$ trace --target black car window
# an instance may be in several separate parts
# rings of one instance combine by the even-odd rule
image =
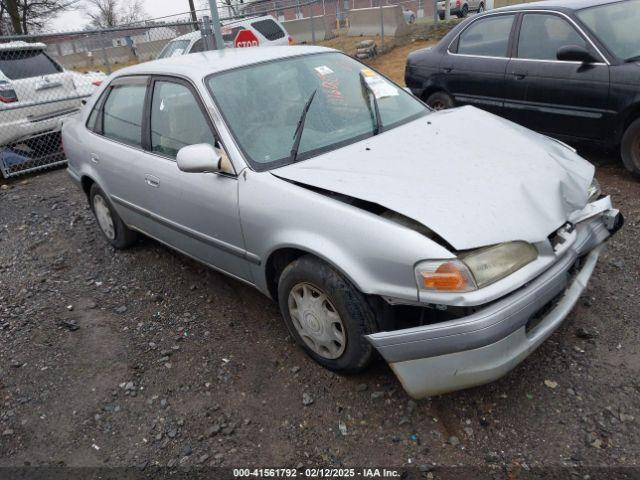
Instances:
[[[204,38],[200,38],[194,43],[189,52],[190,53],[194,53],[201,52],[205,50],[204,45]]]
[[[563,46],[576,45],[588,48],[584,39],[569,22],[559,16],[550,14],[526,14],[523,19],[518,44],[518,58],[528,59],[551,60],[557,60],[557,50]]]
[[[251,26],[257,30],[261,34],[266,38],[271,41],[283,38],[285,34],[275,21],[266,19],[268,20],[262,20],[252,23]]]
[[[42,49],[35,49],[33,50],[10,50],[0,51],[0,70],[8,79],[15,80],[46,75],[60,73],[63,69],[44,53]]]
[[[112,139],[134,146],[141,146],[141,142],[142,122],[146,89],[146,84],[136,83],[134,84],[123,84],[112,87],[106,100],[103,107],[102,130],[103,135]]]
[[[462,32],[459,38],[457,53],[462,54],[478,56],[507,57],[509,40],[514,18],[513,14],[489,17],[476,21],[472,25]]]
[[[153,91],[153,96],[151,110],[151,147],[152,151],[172,158],[176,157],[178,150],[185,146],[202,143],[207,143],[215,147],[215,138],[210,127],[191,90],[186,86],[179,83],[163,81],[156,81]]]
[[[223,28],[222,31],[222,37],[224,42],[234,42],[235,39],[238,33],[242,30],[244,30],[244,27],[240,26],[239,27]]]

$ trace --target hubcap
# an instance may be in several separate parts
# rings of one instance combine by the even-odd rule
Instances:
[[[110,240],[115,240],[115,230],[113,220],[111,216],[111,213],[105,200],[101,195],[95,195],[93,202],[94,212],[99,225],[105,236]]]
[[[288,297],[288,303],[289,313],[294,326],[306,345],[316,353],[326,359],[335,359],[340,357],[345,350],[347,341],[344,326],[338,312],[325,293],[317,287],[308,283],[301,283],[295,285],[291,290]]]

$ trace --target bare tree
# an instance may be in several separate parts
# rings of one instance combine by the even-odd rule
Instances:
[[[142,6],[142,0],[85,0],[85,4],[83,10],[90,20],[90,27],[95,28],[108,28],[135,23],[150,18]]]
[[[4,34],[12,33],[17,34],[27,34],[42,30],[45,26],[45,24],[63,12],[76,8],[80,0],[0,0],[0,31]]]

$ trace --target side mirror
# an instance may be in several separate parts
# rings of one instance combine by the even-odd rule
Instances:
[[[576,45],[568,45],[559,48],[557,52],[557,59],[563,61],[570,61],[586,63],[592,63],[598,60],[586,49],[582,46]]]
[[[179,170],[190,173],[214,173],[221,170],[221,157],[213,146],[209,144],[202,143],[186,146],[182,148],[178,151],[176,159]]]

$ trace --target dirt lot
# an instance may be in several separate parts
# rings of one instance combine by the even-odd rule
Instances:
[[[82,194],[61,169],[11,183],[0,191],[0,466],[55,464],[83,466],[146,465],[372,465],[637,465],[640,460],[640,413],[639,262],[637,250],[640,184],[616,164],[600,166],[598,175],[604,188],[627,217],[627,226],[612,240],[583,299],[560,330],[514,372],[492,385],[418,402],[411,401],[382,361],[364,375],[343,377],[319,368],[291,343],[274,304],[250,288],[207,269],[148,239],[127,252],[113,251],[102,238]],[[310,405],[303,405],[303,393],[314,399]],[[340,421],[346,426],[346,437],[338,428]]]

